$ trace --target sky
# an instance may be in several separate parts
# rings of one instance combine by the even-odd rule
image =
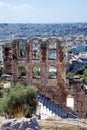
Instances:
[[[0,0],[0,23],[72,23],[83,22],[87,22],[87,0]]]

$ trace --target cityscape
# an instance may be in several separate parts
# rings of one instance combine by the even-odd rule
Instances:
[[[87,36],[87,23],[72,23],[62,24],[64,23],[60,24],[8,24],[4,23],[6,24],[0,24],[0,42],[9,42],[13,40],[13,39],[22,38],[29,39],[27,38],[36,37],[40,37],[44,38],[56,36],[57,38],[57,36],[61,36],[69,38],[72,40],[74,40],[76,38],[83,37],[83,38]]]
[[[87,18],[86,14],[87,10],[87,0],[60,0],[48,0],[44,1],[38,0],[22,0],[16,1],[6,0],[1,0],[0,3],[0,130],[87,130]]]
[[[54,117],[59,119],[62,118],[62,119],[69,118],[74,120],[80,117],[85,119],[87,117],[86,106],[87,101],[86,97],[87,93],[87,85],[86,87],[87,81],[86,77],[87,57],[87,46],[86,27],[86,23],[80,23],[76,24],[1,24],[2,32],[6,33],[2,33],[1,37],[0,46],[0,62],[1,66],[3,69],[1,76],[1,84],[3,80],[7,80],[7,86],[3,87],[8,89],[10,85],[9,81],[14,82],[19,82],[25,84],[27,83],[36,85],[39,91],[39,98],[38,102],[40,107],[41,108],[37,109],[36,114],[39,115],[40,113],[40,119],[45,119]],[[55,90],[59,91],[60,91],[61,95],[60,96],[58,92],[55,94]],[[63,84],[64,90],[60,89]],[[57,89],[57,85],[59,86],[60,83],[60,86],[58,90]],[[81,96],[82,100],[80,102],[79,98]],[[49,68],[47,73],[46,68]],[[26,71],[28,70],[29,69],[28,75]],[[30,53],[29,48],[31,48],[31,52]],[[27,48],[25,47],[26,45],[27,43]],[[44,67],[44,63],[46,64]],[[60,65],[62,65],[62,69],[61,67]],[[51,84],[52,86],[53,88],[51,88]],[[82,90],[82,94],[80,93]],[[69,93],[67,96],[67,92]],[[55,95],[55,98],[51,98],[54,97]],[[48,92],[49,90],[50,94]],[[9,27],[9,32],[8,30]],[[16,53],[15,51],[16,48]],[[46,88],[43,87],[45,86]],[[45,104],[45,109],[44,107]],[[48,72],[48,76],[47,75]]]

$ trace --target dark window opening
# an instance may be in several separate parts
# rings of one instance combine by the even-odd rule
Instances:
[[[11,50],[11,48],[6,47],[5,50],[5,55],[9,55],[9,54]]]

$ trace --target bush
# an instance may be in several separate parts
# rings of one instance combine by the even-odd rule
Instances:
[[[20,68],[21,72],[21,76],[25,76],[26,75],[26,71],[25,67],[21,66]]]
[[[72,72],[69,72],[65,75],[68,77],[72,77],[76,75],[76,73],[71,71]]]
[[[85,84],[87,84],[87,69],[85,69],[85,70],[82,76],[81,76],[83,79]]]
[[[4,67],[0,66],[0,77],[3,73],[3,68]]]
[[[3,100],[2,104],[3,112],[9,115],[9,114],[13,116],[14,117],[23,117],[21,116],[31,117],[34,112],[36,111],[37,103],[36,94],[37,96],[37,88],[36,90],[35,86],[28,85],[28,86],[21,85],[20,83],[15,83],[17,84],[12,84],[10,89],[9,87],[6,91],[5,96],[5,98]]]
[[[4,95],[4,87],[3,83],[0,83],[0,97],[1,99]]]

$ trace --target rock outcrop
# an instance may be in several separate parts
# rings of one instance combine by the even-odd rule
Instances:
[[[2,127],[1,130],[40,130],[40,128],[35,118],[29,118],[31,119],[27,118],[24,118],[20,119],[14,119],[6,120],[2,123]]]

